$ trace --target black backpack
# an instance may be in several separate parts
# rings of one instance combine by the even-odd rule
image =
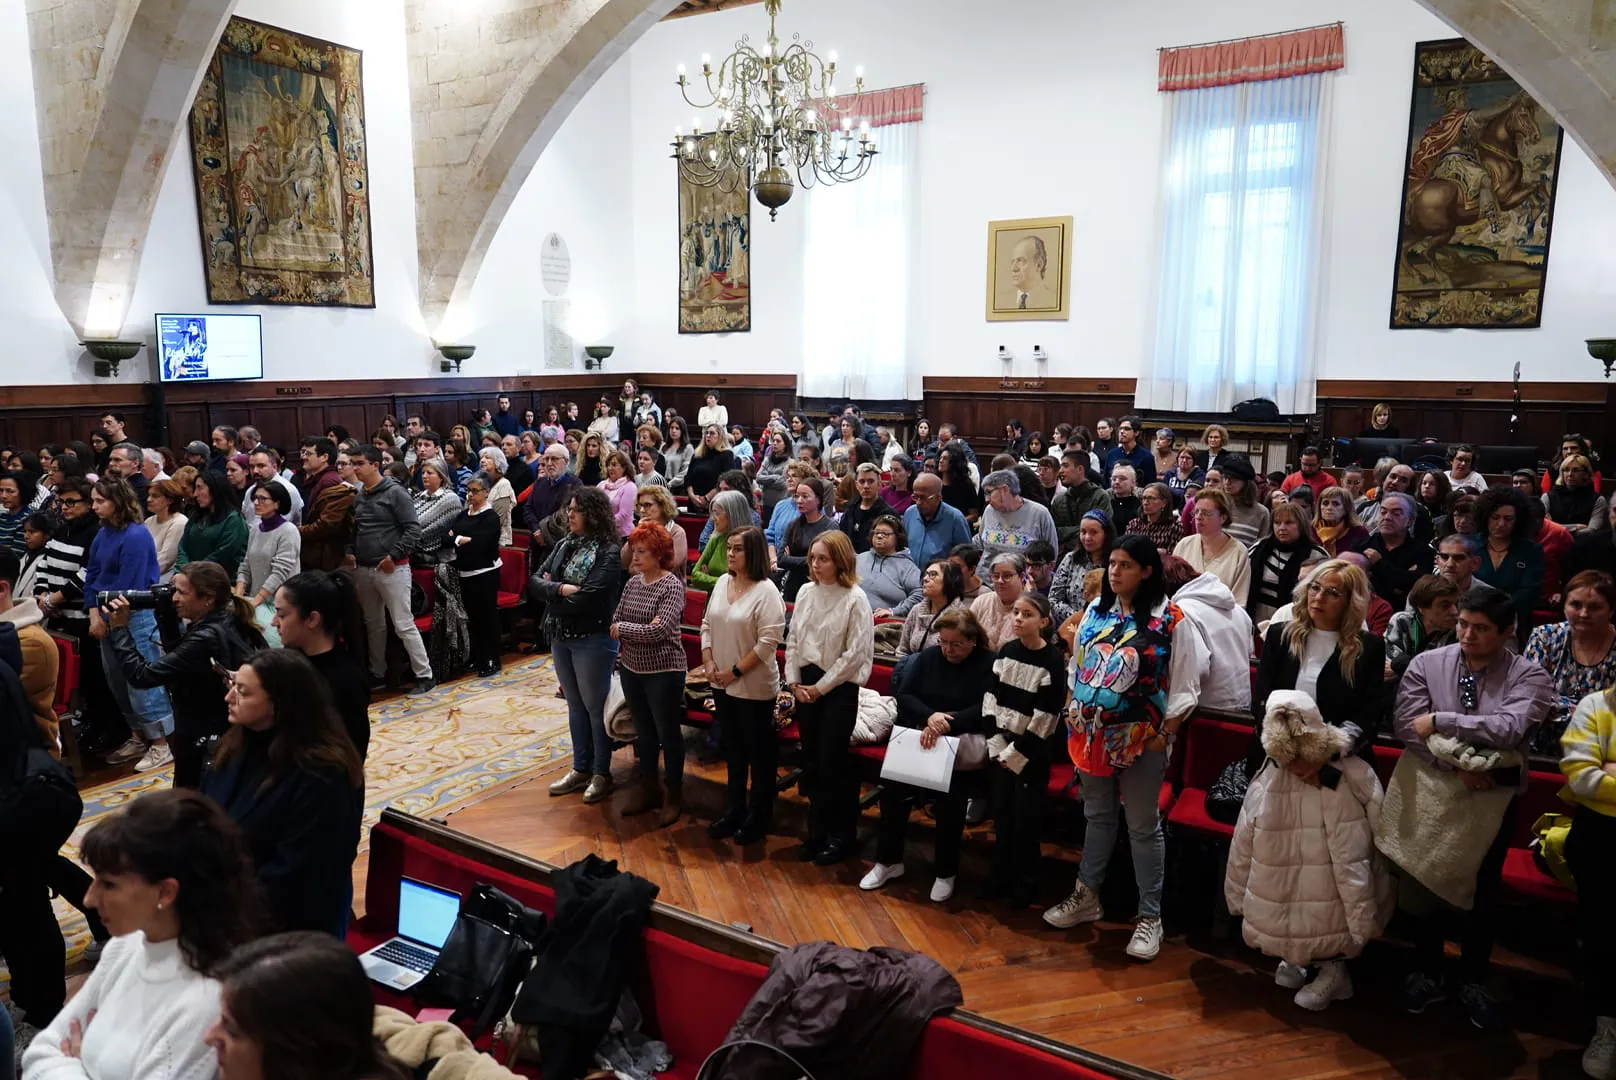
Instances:
[[[1240,402],[1232,406],[1231,413],[1234,419],[1246,422],[1274,422],[1279,420],[1281,415],[1276,403],[1266,398],[1255,398]]]

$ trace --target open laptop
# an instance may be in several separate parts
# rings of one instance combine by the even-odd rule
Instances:
[[[405,877],[401,878],[398,911],[398,935],[361,955],[361,963],[369,979],[396,990],[408,990],[421,981],[432,968],[457,919],[461,900],[460,894]]]

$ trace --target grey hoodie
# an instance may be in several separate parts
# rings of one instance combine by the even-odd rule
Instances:
[[[415,551],[419,543],[421,530],[411,496],[403,487],[389,477],[384,477],[376,487],[367,491],[362,486],[355,499],[354,508],[355,531],[351,548],[359,566],[373,567],[389,555],[396,562],[406,559]]]
[[[903,618],[922,598],[920,571],[905,551],[882,558],[871,549],[857,555],[856,564],[859,581],[872,609],[889,608],[895,618]]]

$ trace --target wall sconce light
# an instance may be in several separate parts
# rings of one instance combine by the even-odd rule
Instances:
[[[462,362],[473,355],[476,347],[472,345],[439,345],[438,350],[444,358],[440,362],[440,372],[447,373],[451,371],[460,372]]]
[[[1032,355],[1036,363],[1042,365],[1047,363],[1049,358],[1047,353],[1040,345],[1035,345]]]
[[[1005,366],[1006,371],[1008,371],[1013,361],[1013,355],[1006,346],[1000,345],[998,348],[998,358]]]
[[[1616,366],[1616,338],[1610,339],[1586,339],[1586,349],[1592,357],[1603,362],[1605,378],[1609,379],[1613,370]]]
[[[144,347],[144,342],[136,341],[105,339],[89,339],[80,343],[95,360],[94,374],[99,377],[114,377],[118,375],[121,361],[132,358]]]
[[[585,370],[602,370],[603,362],[613,354],[615,347],[608,345],[594,345],[583,348],[586,355]]]

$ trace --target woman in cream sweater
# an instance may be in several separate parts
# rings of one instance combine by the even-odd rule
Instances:
[[[207,975],[233,948],[251,939],[258,927],[257,891],[243,835],[214,803],[194,791],[169,789],[147,794],[91,829],[83,844],[83,855],[96,877],[86,897],[114,936],[81,990],[27,1048],[22,1059],[24,1080],[207,1080],[215,1075],[215,1058],[203,1038],[220,1014],[220,985]]]
[[[857,815],[857,779],[849,760],[849,740],[857,715],[858,689],[870,675],[873,661],[873,616],[866,596],[857,586],[856,557],[849,537],[833,529],[814,539],[807,554],[809,580],[798,592],[787,638],[785,683],[797,702],[795,712],[801,733],[810,803],[810,834],[800,856],[819,865],[834,865],[852,854]]]

